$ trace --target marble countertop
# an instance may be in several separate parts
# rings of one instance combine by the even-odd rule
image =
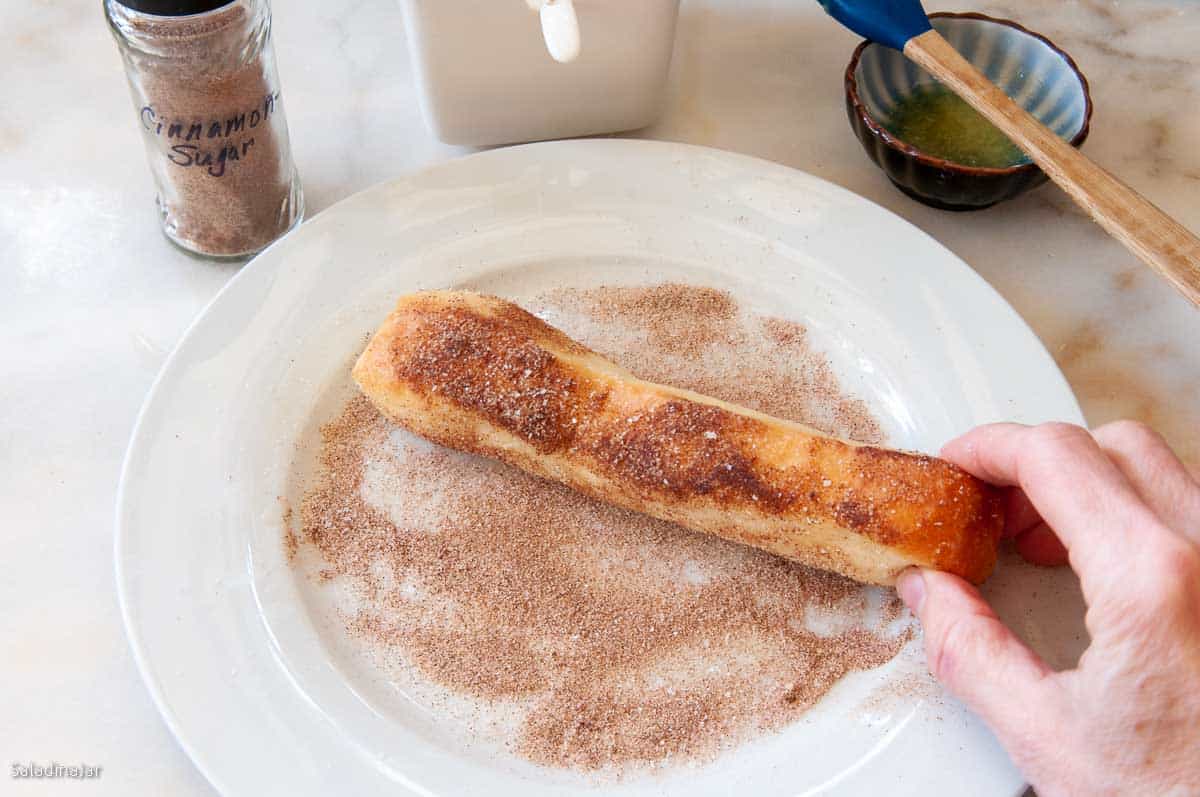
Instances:
[[[0,466],[7,568],[0,585],[0,763],[57,761],[101,765],[102,777],[79,787],[81,793],[191,795],[212,792],[172,739],[142,686],[123,635],[112,573],[113,510],[120,463],[139,406],[160,365],[189,323],[237,268],[188,257],[168,244],[157,228],[149,177],[118,55],[95,0],[42,0],[9,10],[0,34],[0,73],[5,76],[0,115]],[[685,2],[682,7],[669,96],[661,122],[637,135],[715,146],[774,160],[826,178],[897,212],[962,256],[1016,307],[1059,361],[1093,425],[1122,416],[1142,419],[1159,429],[1192,466],[1200,465],[1200,314],[1092,223],[1052,186],[978,214],[953,214],[925,208],[899,194],[866,159],[848,128],[842,104],[842,70],[856,39],[823,16],[815,2]],[[1194,230],[1200,229],[1200,7],[1188,2],[1011,0],[955,7],[1019,20],[1069,50],[1091,82],[1096,111],[1085,151]],[[391,0],[333,0],[321,3],[276,2],[276,47],[295,152],[311,215],[361,188],[466,151],[434,142],[420,120],[398,5]],[[62,782],[19,782],[13,794],[58,794]]]

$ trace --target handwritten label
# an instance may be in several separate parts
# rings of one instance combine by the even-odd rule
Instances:
[[[184,168],[204,168],[211,176],[218,177],[225,175],[229,164],[246,158],[252,153],[255,141],[252,131],[266,123],[276,110],[279,93],[275,91],[265,96],[262,102],[254,107],[224,118],[182,120],[177,118],[171,119],[159,114],[151,104],[140,108],[140,120],[145,131],[162,142],[165,155],[171,163]]]

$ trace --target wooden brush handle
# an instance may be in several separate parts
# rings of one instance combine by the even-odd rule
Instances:
[[[937,31],[931,30],[908,40],[903,51],[908,58],[925,69],[981,113],[1030,156],[1032,160],[1103,228],[1169,281],[1196,306],[1200,306],[1200,239],[1135,191],[1089,159],[1045,126],[1010,98],[966,60]]]

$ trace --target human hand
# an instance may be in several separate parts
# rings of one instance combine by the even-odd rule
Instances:
[[[928,663],[935,677],[987,723],[1041,797],[1061,795],[1200,795],[1200,486],[1157,434],[1141,424],[1123,421],[1089,431],[1066,424],[982,426],[946,445],[941,455],[984,480],[1010,488],[1006,531],[1026,558],[1041,564],[1069,563],[1079,576],[1087,606],[1086,625],[1092,641],[1074,670],[1055,672],[1002,624],[975,588],[951,574],[913,569],[901,575],[896,589],[923,624]]]

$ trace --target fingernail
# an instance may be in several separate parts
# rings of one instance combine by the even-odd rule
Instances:
[[[923,577],[918,568],[910,568],[901,573],[897,578],[896,587],[898,594],[911,611],[919,614],[925,597],[925,586]]]

